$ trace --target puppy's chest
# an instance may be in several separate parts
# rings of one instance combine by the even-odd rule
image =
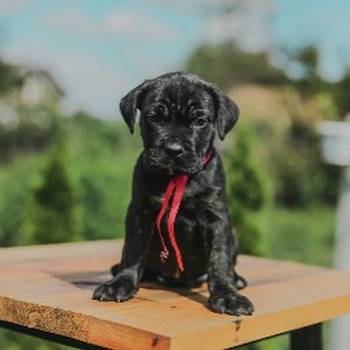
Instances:
[[[186,185],[182,196],[180,205],[188,207],[194,207],[204,201],[208,191],[205,190],[198,181],[189,181]],[[160,207],[163,203],[167,189],[166,185],[164,188],[159,188],[149,189],[146,194],[146,200],[149,205],[156,207]],[[173,193],[170,198],[170,203],[172,202],[173,196],[177,189],[174,189]]]
[[[194,211],[201,206],[203,200],[204,199],[199,196],[192,193],[188,193],[188,194],[185,193],[180,202],[179,210],[184,211],[184,210],[189,211]],[[147,197],[147,201],[150,206],[155,210],[160,210],[161,207],[164,203],[165,196],[164,192],[159,194],[151,194]],[[171,196],[169,202],[168,207],[170,207],[173,200],[173,196]]]
[[[201,207],[202,207],[197,199],[188,196],[183,198],[178,209],[174,224],[176,233],[180,235],[179,240],[182,241],[182,239],[191,241],[197,235],[198,231],[204,233],[203,227],[206,224],[203,218]],[[167,206],[167,207],[161,222],[161,226],[162,232],[168,232],[168,228],[169,216],[172,209],[171,205]],[[155,218],[159,215],[161,207],[162,207],[163,199],[162,197],[153,198],[154,202],[154,208]]]
[[[188,250],[187,255],[193,253],[198,250],[202,251],[204,246],[206,245],[206,220],[203,216],[203,206],[205,206],[205,199],[200,192],[191,187],[186,188],[184,195],[179,204],[179,208],[175,219],[174,226],[177,241],[181,245],[182,249]],[[164,200],[165,196],[164,192],[159,194],[152,194],[148,196],[149,204],[152,208],[156,219],[159,214],[163,206],[164,209]],[[169,215],[172,208],[173,195],[170,199],[163,217],[161,221],[161,231],[164,233],[168,232]],[[164,234],[165,241],[170,244],[168,235]],[[158,243],[158,235],[154,235],[154,239]]]

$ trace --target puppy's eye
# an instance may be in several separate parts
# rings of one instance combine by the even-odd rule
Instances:
[[[160,116],[157,114],[151,114],[147,116],[147,119],[154,124],[164,124],[164,119]]]
[[[166,110],[164,106],[162,105],[158,105],[156,109],[157,114],[162,115],[164,115],[166,112]]]
[[[205,127],[203,126],[207,125],[208,121],[206,118],[200,118],[196,119],[196,120],[192,122],[192,126],[195,127]]]

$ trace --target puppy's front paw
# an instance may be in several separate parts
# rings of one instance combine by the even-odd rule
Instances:
[[[103,301],[111,301],[122,302],[126,301],[135,295],[138,290],[132,283],[130,280],[123,278],[113,278],[113,279],[97,287],[94,292],[92,298],[96,300]]]
[[[244,315],[251,315],[254,311],[254,306],[248,298],[233,291],[229,291],[231,292],[221,293],[215,294],[210,296],[209,301],[208,299],[209,307],[215,312],[220,313],[224,313],[237,316]]]

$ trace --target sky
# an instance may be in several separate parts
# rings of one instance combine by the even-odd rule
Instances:
[[[280,47],[295,48],[312,43],[319,47],[321,54],[320,71],[327,79],[340,79],[346,65],[350,65],[350,20],[350,0],[191,0],[59,0],[0,0],[0,56],[10,62],[33,68],[42,68],[48,70],[65,91],[65,108],[69,111],[81,108],[97,116],[113,119],[118,115],[118,101],[133,87],[144,80],[169,71],[179,70],[196,46],[205,42],[217,42],[234,39],[247,51],[257,51],[266,49],[272,52],[271,58],[278,64],[281,60],[277,53]],[[237,10],[223,16],[219,8],[228,4],[233,4]]]

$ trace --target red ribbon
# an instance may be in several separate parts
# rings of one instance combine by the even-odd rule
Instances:
[[[156,223],[156,227],[159,235],[162,248],[160,255],[162,262],[168,258],[169,254],[161,229],[161,223],[163,218],[166,213],[171,197],[173,196],[169,214],[168,223],[168,231],[169,239],[174,250],[176,257],[178,267],[180,271],[184,270],[182,255],[176,241],[174,226],[177,214],[185,191],[186,185],[188,181],[188,175],[178,175],[171,180],[168,185],[165,192],[161,208],[157,217]],[[204,158],[204,165],[210,160],[211,156],[210,150]]]

